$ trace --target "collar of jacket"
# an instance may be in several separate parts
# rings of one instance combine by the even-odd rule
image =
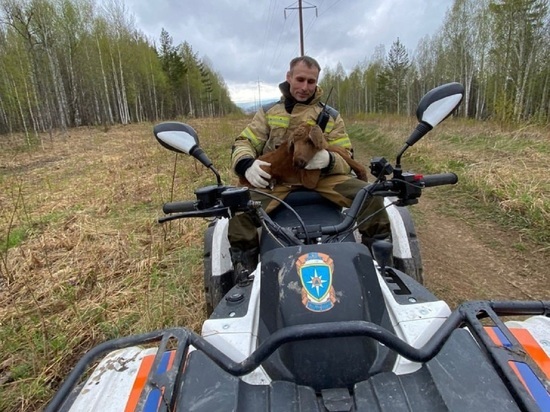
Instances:
[[[279,84],[279,88],[282,94],[282,99],[281,99],[285,106],[285,110],[290,114],[296,104],[313,105],[320,101],[323,94],[323,91],[318,85],[314,94],[314,95],[304,102],[297,102],[294,98],[290,93],[290,84],[286,81]]]

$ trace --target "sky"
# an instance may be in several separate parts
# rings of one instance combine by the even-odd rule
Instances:
[[[136,28],[158,46],[161,30],[165,29],[173,39],[173,44],[178,45],[187,41],[200,58],[208,61],[212,69],[223,78],[234,102],[260,102],[280,97],[278,84],[284,81],[290,60],[301,54],[300,27],[298,1],[283,0],[123,0],[126,10],[133,19]],[[397,38],[405,45],[411,58],[421,38],[432,35],[441,28],[447,11],[455,0],[302,0],[303,49],[305,54],[317,58],[322,68],[335,69],[339,62],[348,74],[359,64],[371,59],[378,45],[385,45],[386,54]]]

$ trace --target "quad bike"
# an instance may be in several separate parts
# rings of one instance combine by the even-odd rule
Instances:
[[[187,153],[215,172],[219,184],[196,189],[196,200],[166,204],[164,221],[190,217],[215,218],[206,237],[207,287],[216,291],[209,296],[213,312],[203,325],[201,336],[180,327],[112,340],[95,347],[80,360],[45,410],[50,411],[483,411],[550,411],[550,301],[467,301],[453,311],[413,277],[390,265],[395,262],[396,246],[386,241],[375,242],[370,249],[355,240],[356,217],[362,203],[371,196],[384,196],[391,200],[387,207],[416,204],[424,188],[456,183],[458,177],[451,173],[423,176],[401,170],[402,153],[455,110],[462,98],[463,86],[453,82],[430,91],[421,101],[416,114],[420,122],[399,153],[394,167],[383,158],[372,159],[371,170],[377,180],[359,192],[349,209],[342,211],[307,192],[285,200],[280,208],[268,216],[250,197],[249,188],[224,186],[212,163],[198,144],[198,136],[190,126],[174,122],[158,124],[153,132],[160,143],[171,150]],[[256,211],[262,219],[260,262],[253,272],[232,285],[227,274],[231,271],[226,240],[227,218],[250,209]],[[392,224],[392,242],[410,240],[406,220]],[[523,316],[517,320],[504,322],[501,316]],[[83,378],[97,359],[101,359],[87,379]],[[216,296],[228,283],[230,288],[223,297]]]
[[[209,224],[204,237],[204,286],[207,315],[211,315],[214,309],[236,283],[236,276],[229,250],[228,232],[229,217],[217,217]],[[391,226],[391,259],[393,267],[405,273],[423,285],[423,268],[419,244],[413,220],[406,205],[414,203],[416,199],[401,200],[389,196],[384,198],[384,202]],[[276,209],[269,214],[269,218],[284,227],[293,227],[300,223],[311,229],[311,225],[319,225],[326,222],[340,223],[346,211],[315,192],[301,187],[292,191]],[[330,240],[324,233],[320,241],[315,239],[316,243],[338,242],[345,241],[360,242],[360,235],[357,230],[350,230],[336,235]],[[277,240],[269,235],[269,231],[262,231],[261,236],[260,257],[266,251],[272,249]],[[163,211],[170,214],[186,207],[180,202],[164,204]],[[383,168],[384,159],[373,159],[371,168],[375,174]],[[169,217],[160,219],[163,221],[172,219]],[[304,238],[310,231],[305,231],[303,236]],[[310,240],[304,243],[311,244]]]

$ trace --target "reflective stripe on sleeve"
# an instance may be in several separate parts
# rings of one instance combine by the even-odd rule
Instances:
[[[333,122],[335,121],[329,120],[326,125],[325,130],[326,133],[330,133],[334,127],[335,123]]]
[[[247,139],[258,152],[259,152],[259,150],[257,150],[263,146],[263,142],[254,134],[250,128],[251,127],[246,127],[242,133],[240,134],[243,136],[247,138]]]
[[[350,148],[352,147],[351,142],[348,135],[347,134],[339,138],[328,140],[329,145],[336,146],[340,146],[346,148]]]

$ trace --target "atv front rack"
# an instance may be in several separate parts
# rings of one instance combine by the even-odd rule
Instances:
[[[185,363],[191,346],[202,352],[222,369],[234,376],[242,376],[256,369],[283,344],[304,340],[359,336],[372,338],[413,362],[425,363],[436,356],[456,329],[466,326],[479,346],[483,351],[521,410],[530,411],[537,411],[541,409],[509,364],[515,362],[527,364],[535,374],[542,379],[543,389],[550,393],[548,380],[544,379],[545,374],[527,354],[520,343],[506,326],[500,316],[550,315],[550,301],[474,301],[461,304],[442,325],[429,342],[421,348],[414,348],[387,330],[373,323],[364,321],[352,321],[333,323],[325,323],[287,327],[276,332],[265,341],[246,359],[241,362],[235,362],[199,335],[186,328],[173,328],[107,341],[95,347],[85,354],[61,386],[44,411],[48,412],[59,411],[72,396],[76,396],[77,387],[98,358],[116,350],[139,345],[159,344],[147,383],[156,388],[163,388],[163,398],[167,401],[160,404],[160,410],[174,410],[178,389],[181,384]],[[156,372],[166,352],[176,350],[173,367],[169,371],[161,373]],[[503,335],[507,344],[500,346],[493,341],[487,329],[487,320],[482,324],[481,319],[489,319],[494,327]]]

